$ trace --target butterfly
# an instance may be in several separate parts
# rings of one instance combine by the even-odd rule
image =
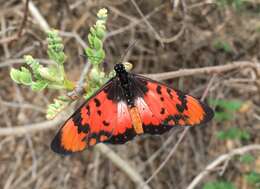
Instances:
[[[148,133],[153,135],[158,134],[162,134],[174,127],[195,126],[208,122],[213,118],[214,112],[209,106],[192,96],[171,88],[166,85],[140,75],[127,72],[123,64],[116,64],[114,68],[116,75],[112,78],[100,89],[79,107],[75,112],[64,124],[60,129],[51,144],[51,149],[55,152],[64,155],[82,151],[85,149],[98,143],[123,144],[132,139],[136,136]]]

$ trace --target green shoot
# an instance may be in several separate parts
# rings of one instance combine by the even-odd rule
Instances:
[[[252,171],[245,176],[245,177],[248,183],[252,184],[250,185],[255,185],[256,188],[258,186],[259,189],[260,185],[260,173],[258,172]]]
[[[47,32],[48,51],[47,51],[50,61],[51,59],[54,63],[48,66],[43,66],[35,59],[32,56],[28,55],[24,57],[25,62],[28,67],[30,67],[30,70],[25,67],[21,67],[21,70],[12,68],[10,72],[10,76],[14,82],[22,85],[29,86],[34,91],[40,91],[46,88],[58,90],[65,90],[69,92],[73,91],[76,86],[75,82],[68,80],[65,72],[64,65],[67,58],[64,52],[64,46],[61,38],[58,34],[58,30],[52,30]],[[105,52],[103,48],[103,41],[106,31],[107,9],[100,9],[97,15],[97,21],[94,26],[90,28],[90,32],[88,36],[89,47],[86,48],[85,51],[89,61],[93,66],[90,71],[89,75],[87,77],[87,85],[85,93],[85,97],[88,98],[104,84],[108,80],[111,75],[110,73],[107,77],[100,67],[100,65],[104,60],[105,56]],[[73,100],[66,96],[60,96],[55,98],[53,103],[48,106],[46,115],[47,119],[52,119],[60,112],[70,104]]]
[[[242,102],[237,100],[233,100],[215,99],[210,99],[209,103],[211,106],[215,106],[216,108],[215,112],[215,116],[214,117],[217,122],[221,122],[231,120],[235,117],[234,116],[235,112],[239,110],[242,105]]]
[[[213,181],[215,182],[210,182],[206,183],[203,187],[203,189],[236,189],[236,188],[232,183],[225,181]]]
[[[250,135],[247,131],[239,129],[240,128],[232,127],[225,131],[221,131],[217,133],[217,138],[221,140],[248,140],[250,139]]]

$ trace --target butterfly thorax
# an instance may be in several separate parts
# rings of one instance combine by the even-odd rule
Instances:
[[[116,77],[118,77],[121,86],[123,90],[124,95],[128,106],[131,119],[136,133],[138,134],[142,134],[144,131],[143,132],[142,122],[139,111],[138,110],[136,106],[135,108],[134,99],[135,101],[133,93],[130,89],[130,85],[131,85],[129,78],[129,75],[125,68],[123,64],[116,64],[114,68],[114,69],[116,73]]]
[[[116,64],[114,68],[115,72],[116,70],[116,75],[118,78],[120,82],[120,84],[123,90],[125,98],[127,102],[127,104],[130,108],[133,107],[134,107],[134,96],[130,89],[131,82],[130,84],[129,80],[129,76],[128,73],[125,69],[124,65],[122,64]]]

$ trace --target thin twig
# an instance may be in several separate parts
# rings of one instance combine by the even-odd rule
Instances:
[[[21,58],[17,58],[19,59],[6,59],[5,61],[1,62],[0,63],[0,68],[6,67],[8,66],[12,66],[14,64],[24,64],[25,62],[25,60]],[[53,64],[55,63],[51,60],[45,59],[35,59],[38,61],[42,64]]]
[[[148,77],[159,80],[165,80],[180,77],[195,75],[199,75],[208,74],[218,73],[230,71],[236,69],[242,69],[248,67],[254,68],[255,69],[260,70],[260,63],[255,63],[248,61],[239,61],[223,65],[207,67],[190,69],[181,69],[177,71],[166,72],[154,74],[145,74],[146,77]]]
[[[84,40],[75,32],[71,32],[59,31],[59,34],[62,36],[67,37],[71,37],[75,38],[75,40],[83,47],[81,48],[85,48],[84,49],[88,47]]]
[[[165,7],[165,4],[163,4],[157,7],[151,12],[149,13],[141,19],[137,19],[137,20],[132,22],[128,25],[120,28],[116,30],[110,32],[106,35],[104,40],[105,40],[113,36],[126,31],[138,25],[142,24],[145,20],[146,19],[150,18],[152,16],[156,13],[158,12]]]
[[[50,27],[48,23],[42,15],[38,9],[31,0],[30,2],[29,0],[29,2],[28,6],[29,10],[34,18],[37,22],[43,31],[45,31],[45,32],[50,30]]]
[[[144,15],[135,1],[136,0],[131,0],[132,4],[133,4],[137,11],[143,19],[146,24],[151,30],[155,35],[155,36],[160,42],[163,47],[163,41],[162,43],[161,38],[160,36],[154,28],[147,19],[146,17],[145,19],[145,15]]]
[[[24,27],[25,28],[28,17],[28,13],[29,1],[31,0],[26,0],[25,5],[25,7],[23,19],[20,27],[18,31],[17,36],[18,38],[21,37]]]
[[[118,167],[125,173],[135,182],[137,186],[142,186],[142,189],[149,189],[150,187],[145,182],[140,174],[127,163],[126,162],[126,161],[121,158],[113,151],[105,145],[103,144],[98,144],[96,147],[100,152],[108,158]]]
[[[179,145],[183,139],[186,135],[189,129],[189,127],[186,127],[183,132],[182,132],[180,137],[177,142],[172,149],[165,159],[160,165],[153,173],[145,182],[147,184],[157,175],[166,164],[175,152],[177,149]]]
[[[50,121],[44,121],[39,123],[35,123],[22,126],[17,126],[9,127],[0,126],[0,136],[18,135],[23,135],[27,133],[29,133],[46,130],[53,128],[58,125],[62,123],[65,119],[64,119],[65,116],[62,117],[64,118],[59,117]]]
[[[234,156],[237,155],[241,155],[250,151],[260,151],[260,145],[254,144],[256,145],[250,145],[239,148],[237,148],[228,153],[224,154],[220,156],[207,166],[202,172],[197,175],[189,185],[187,188],[187,189],[191,189],[195,188],[195,186],[199,184],[204,177],[205,177],[213,170],[219,165],[224,162],[230,159]]]

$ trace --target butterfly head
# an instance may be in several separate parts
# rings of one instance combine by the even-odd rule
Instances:
[[[125,68],[123,64],[116,64],[114,67],[114,69],[117,74],[118,75],[119,75],[126,72]]]

